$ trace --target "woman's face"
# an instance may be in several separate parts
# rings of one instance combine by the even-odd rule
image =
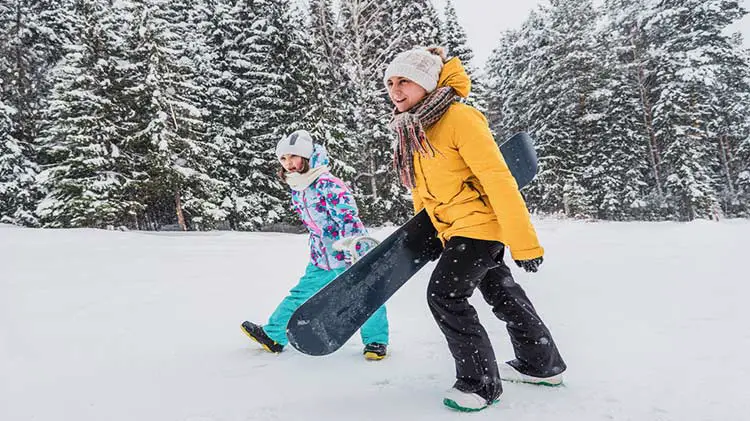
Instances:
[[[423,87],[409,79],[397,76],[394,76],[388,79],[387,84],[388,93],[391,100],[398,110],[400,112],[404,112],[409,110],[423,99],[427,95],[427,91]]]
[[[304,158],[296,155],[290,154],[286,154],[282,156],[281,155],[280,160],[281,164],[287,172],[301,172],[304,168]]]

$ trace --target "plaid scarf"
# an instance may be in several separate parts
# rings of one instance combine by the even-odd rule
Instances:
[[[396,138],[393,143],[394,157],[394,167],[398,173],[402,183],[411,190],[415,185],[414,164],[414,151],[418,152],[423,156],[429,153],[431,157],[435,155],[435,150],[425,135],[425,130],[437,122],[448,109],[459,98],[452,87],[443,87],[432,92],[408,112],[399,113],[396,109],[389,126],[396,134]]]

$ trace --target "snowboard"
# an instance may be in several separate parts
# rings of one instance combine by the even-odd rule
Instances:
[[[422,210],[359,259],[351,266],[299,307],[293,314],[287,326],[287,333],[290,344],[302,353],[317,356],[333,353],[349,340],[372,314],[380,307],[433,257],[437,233],[426,211]],[[537,157],[529,134],[521,132],[511,137],[500,146],[502,154],[519,187],[523,187],[533,180],[537,171]]]

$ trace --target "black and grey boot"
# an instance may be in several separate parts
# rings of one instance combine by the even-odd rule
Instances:
[[[363,353],[366,360],[381,360],[385,358],[387,354],[387,345],[379,343],[372,343],[365,345]]]
[[[265,332],[261,326],[247,321],[244,321],[241,326],[242,330],[249,338],[258,343],[267,351],[273,353],[282,353],[284,346],[271,339]]]

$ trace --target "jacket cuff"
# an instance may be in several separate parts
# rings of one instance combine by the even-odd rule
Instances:
[[[514,260],[530,260],[544,255],[544,250],[542,246],[533,248],[530,249],[516,250],[511,247],[511,255]]]

